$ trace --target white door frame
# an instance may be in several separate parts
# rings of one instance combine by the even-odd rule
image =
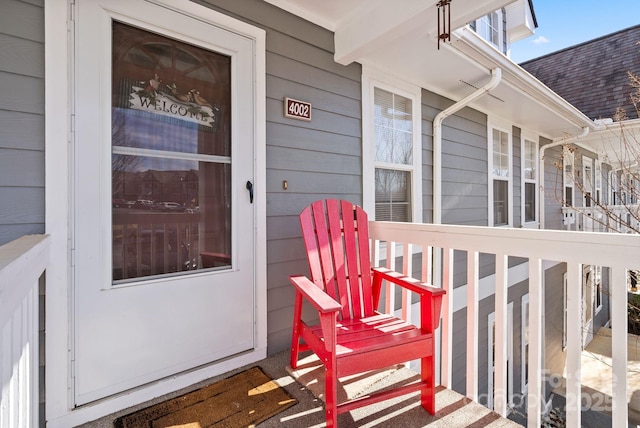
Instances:
[[[46,299],[47,310],[46,327],[47,332],[46,355],[46,404],[47,426],[55,428],[77,425],[169,392],[174,391],[265,357],[267,344],[266,269],[266,134],[266,98],[265,31],[200,5],[178,0],[153,0],[152,3],[190,15],[243,35],[253,40],[255,68],[255,172],[255,195],[254,204],[256,252],[256,351],[155,383],[126,394],[74,409],[71,391],[70,353],[71,289],[71,252],[70,237],[73,219],[70,184],[73,165],[69,144],[73,139],[73,126],[72,107],[69,100],[73,99],[74,52],[73,27],[73,6],[63,1],[45,3],[45,105],[45,156],[46,183],[45,198],[47,209],[45,215],[46,233],[52,236],[51,263],[47,270]]]

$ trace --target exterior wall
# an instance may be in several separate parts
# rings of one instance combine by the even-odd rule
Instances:
[[[361,87],[361,68],[359,64],[341,66],[333,61],[333,33],[323,29],[262,1],[217,0],[208,2],[212,8],[250,23],[266,30],[267,96],[267,184],[267,222],[268,354],[290,347],[294,293],[287,276],[294,273],[309,273],[297,216],[310,202],[324,198],[341,198],[362,204]],[[285,118],[283,114],[283,97],[289,97],[313,103],[312,121],[308,122]],[[289,189],[282,189],[285,179]]]
[[[546,150],[544,156],[544,193],[545,229],[559,230],[564,229],[561,208],[561,202],[563,194],[562,157],[562,146],[556,146]],[[551,140],[540,137],[540,147],[551,143]]]
[[[0,246],[25,234],[43,233],[45,229],[44,222],[45,203],[44,186],[44,19],[44,0],[2,0],[0,19],[0,121]]]
[[[442,132],[442,224],[473,225],[487,226],[488,216],[487,203],[488,199],[487,142],[487,116],[479,111],[466,107],[443,121]],[[453,104],[451,100],[427,91],[423,91],[423,127],[425,123],[430,127],[425,130],[432,134],[432,121],[438,113]],[[432,189],[432,185],[426,188]],[[430,155],[427,159],[432,159]]]

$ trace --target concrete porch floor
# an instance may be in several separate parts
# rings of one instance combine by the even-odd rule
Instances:
[[[435,427],[459,428],[466,427],[521,427],[517,423],[501,417],[480,404],[471,401],[455,392],[440,387],[436,395],[436,415],[430,415],[419,405],[419,395],[416,393],[357,409],[351,412],[339,415],[338,422],[340,428],[365,427]],[[286,370],[288,363],[288,352],[284,351],[250,366],[259,366],[300,402],[295,405],[256,426],[262,428],[290,427],[295,428],[325,426],[323,401],[314,396],[312,392],[294,379]],[[89,423],[81,425],[82,428],[113,428],[113,421],[118,417],[149,406],[158,402],[189,392],[251,367],[247,366],[183,390],[118,412]],[[384,388],[399,382],[406,382],[417,378],[415,373],[403,367],[383,377],[379,376],[374,380],[364,384],[361,392],[365,393]]]

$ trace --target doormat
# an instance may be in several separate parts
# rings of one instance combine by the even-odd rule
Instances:
[[[242,427],[252,427],[296,404],[297,400],[292,397],[257,366],[187,394],[180,396],[121,417],[114,421],[115,428],[164,428],[175,427],[186,428],[223,427],[227,428]]]

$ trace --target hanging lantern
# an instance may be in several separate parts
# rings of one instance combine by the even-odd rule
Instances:
[[[450,6],[451,0],[440,0],[437,4],[438,26],[438,49],[440,49],[440,41],[451,41],[451,25]]]

